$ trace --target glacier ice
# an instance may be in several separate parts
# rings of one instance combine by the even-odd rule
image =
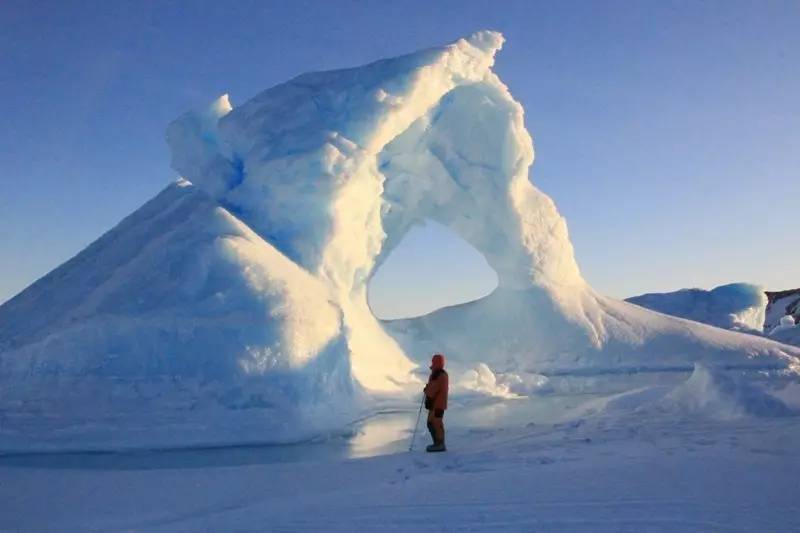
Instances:
[[[0,367],[3,381],[2,404],[7,413],[49,412],[63,427],[60,439],[73,443],[85,439],[89,427],[113,427],[116,440],[138,431],[138,443],[285,441],[344,425],[367,410],[376,398],[405,397],[419,388],[415,367],[433,351],[444,351],[457,369],[475,369],[475,388],[499,388],[489,375],[537,376],[508,384],[508,391],[534,388],[556,375],[595,375],[692,368],[694,363],[763,370],[796,369],[800,349],[663,315],[599,295],[582,279],[564,221],[551,199],[530,183],[529,171],[534,155],[522,108],[491,69],[503,41],[502,35],[484,30],[445,46],[349,69],[305,74],[265,91],[235,108],[224,95],[206,109],[185,114],[167,127],[173,167],[183,177],[82,252],[0,307]],[[487,297],[409,320],[379,321],[369,311],[366,290],[371,275],[412,226],[427,219],[448,226],[482,253],[498,277],[498,288]],[[53,420],[0,434],[0,447],[28,445],[52,428]],[[111,436],[94,432],[91,442],[104,443]]]

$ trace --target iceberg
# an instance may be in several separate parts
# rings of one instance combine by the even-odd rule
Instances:
[[[767,294],[761,286],[745,283],[735,283],[717,287],[709,291],[695,288],[666,293],[651,293],[629,298],[626,301],[663,313],[713,325],[722,328],[761,333],[764,329],[768,298]]]
[[[457,368],[481,368],[483,378],[494,374],[548,376],[612,374],[694,368],[695,363],[765,371],[796,372],[800,350],[776,342],[671,317],[599,295],[582,279],[564,221],[552,200],[528,179],[535,153],[522,108],[491,68],[504,37],[484,30],[449,45],[349,69],[305,74],[265,91],[235,108],[224,95],[205,109],[184,114],[167,127],[173,167],[182,177],[82,252],[0,307],[0,362],[3,410],[17,420],[0,431],[0,448],[40,445],[141,445],[286,442],[341,429],[382,401],[419,394],[417,367],[433,351],[444,351]],[[378,321],[367,304],[367,283],[409,229],[428,219],[447,226],[482,253],[499,278],[497,289],[485,298],[408,320]]]

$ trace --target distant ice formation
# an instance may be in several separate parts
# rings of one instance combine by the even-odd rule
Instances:
[[[687,289],[666,293],[651,293],[629,298],[626,301],[666,314],[689,319],[723,328],[741,331],[759,335],[765,335],[780,342],[800,346],[800,327],[796,326],[795,314],[800,314],[800,290],[792,290],[776,292],[764,291],[761,287],[745,283],[736,283],[718,287],[709,291],[698,289]]]
[[[766,308],[768,301],[767,295],[762,287],[745,283],[735,283],[717,287],[709,291],[701,289],[687,289],[666,293],[651,293],[629,298],[626,301],[663,313],[713,325],[723,328],[762,332],[764,328]]]

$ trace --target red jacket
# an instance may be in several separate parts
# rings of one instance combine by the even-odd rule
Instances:
[[[424,389],[426,400],[426,408],[430,410],[447,410],[447,401],[449,389],[449,378],[447,373],[444,369],[432,371],[427,384]]]

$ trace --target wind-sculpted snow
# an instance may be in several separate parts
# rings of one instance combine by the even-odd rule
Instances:
[[[419,394],[415,366],[435,350],[447,353],[455,379],[465,390],[503,397],[539,391],[550,376],[604,375],[672,369],[691,371],[694,362],[780,372],[795,367],[800,352],[785,345],[669,317],[597,295],[581,278],[564,221],[550,198],[534,187],[529,178],[534,146],[524,124],[523,109],[491,69],[504,38],[496,32],[480,32],[449,45],[352,69],[306,74],[265,91],[235,109],[223,95],[206,110],[184,114],[167,128],[173,166],[183,177],[80,254],[0,307],[0,343],[4,410],[27,422],[26,414],[47,412],[67,427],[58,434],[69,443],[85,442],[86,426],[149,429],[136,443],[282,441],[345,425],[382,401]],[[482,254],[498,276],[498,288],[486,298],[412,320],[380,322],[370,312],[365,291],[371,275],[413,225],[432,219],[453,229]],[[12,429],[0,444],[24,446],[48,433],[50,420],[39,416],[35,425]],[[107,435],[93,434],[93,443],[102,443]],[[113,438],[128,445],[121,430]]]
[[[690,378],[670,392],[661,402],[661,406],[673,412],[680,411],[698,412],[711,418],[724,419],[741,418],[747,416],[776,417],[792,415],[792,411],[780,399],[766,393],[761,389],[749,383],[740,376],[730,376],[721,371],[708,368],[701,364],[697,364]]]

